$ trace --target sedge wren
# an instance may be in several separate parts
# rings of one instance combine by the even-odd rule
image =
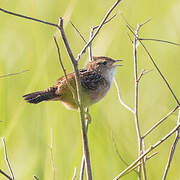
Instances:
[[[93,60],[86,65],[84,69],[80,70],[79,69],[81,87],[82,89],[82,99],[84,107],[88,107],[97,102],[101,100],[106,94],[110,88],[115,74],[116,68],[118,66],[122,66],[119,64],[115,64],[123,60],[114,60],[108,57],[101,56],[99,57],[93,57]],[[37,104],[43,101],[60,101],[69,109],[77,109],[78,107],[73,97],[72,91],[70,89],[67,83],[68,80],[68,82],[71,87],[76,90],[75,73],[73,72],[67,75],[67,80],[67,82],[65,77],[65,76],[59,78],[53,86],[43,91],[34,92],[23,96],[25,100],[29,103]]]

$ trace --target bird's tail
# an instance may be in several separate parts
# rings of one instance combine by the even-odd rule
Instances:
[[[43,101],[54,100],[59,97],[58,96],[56,93],[57,88],[51,87],[50,88],[46,89],[48,90],[35,92],[28,94],[27,94],[23,96],[24,100],[28,102],[29,103],[37,104]]]

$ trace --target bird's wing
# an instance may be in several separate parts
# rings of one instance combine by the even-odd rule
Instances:
[[[99,73],[95,71],[85,71],[87,72],[80,73],[81,81],[82,86],[86,89],[93,90],[91,91],[96,90],[97,90],[99,86],[100,87],[101,86],[102,87],[107,85],[107,83],[104,77]]]

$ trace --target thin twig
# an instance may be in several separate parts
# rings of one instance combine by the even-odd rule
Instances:
[[[73,88],[70,84],[67,77],[66,69],[65,69],[61,58],[59,45],[58,44],[56,37],[55,36],[53,37],[57,48],[58,56],[59,60],[62,70],[63,70],[67,85],[68,85],[68,87],[70,90],[72,94],[75,101],[76,102],[77,102],[77,98],[75,94],[76,94],[74,89]]]
[[[145,133],[143,133],[145,134],[141,137],[144,138],[156,128],[162,123],[172,114],[177,110],[179,106],[177,106],[173,109],[165,116],[159,121],[151,128]]]
[[[136,30],[135,29],[133,26],[129,24],[122,11],[119,11],[120,14],[125,23],[129,25],[132,30]]]
[[[162,180],[166,180],[167,176],[171,163],[174,156],[175,150],[178,142],[180,138],[180,131],[179,127],[176,131],[176,136],[172,145],[170,153],[166,167],[164,173]],[[179,125],[180,123],[180,108],[179,111],[177,121],[177,125]]]
[[[117,91],[119,102],[128,110],[132,113],[134,114],[134,110],[124,103],[124,102],[121,98],[120,91],[119,87],[115,78],[114,77],[114,81]]]
[[[104,25],[108,23],[115,18],[117,14],[114,14],[113,16],[104,22]],[[98,28],[100,26],[98,25],[93,27],[94,30]]]
[[[77,170],[77,168],[74,169],[74,173],[72,179],[73,180],[77,179],[76,178]]]
[[[79,35],[84,42],[87,43],[87,42],[81,33],[71,21],[70,22],[71,24],[75,30]]]
[[[52,129],[51,127],[50,134],[51,139],[50,150],[51,160],[53,175],[53,180],[55,180],[55,166],[53,152],[53,138]]]
[[[113,180],[117,180],[121,177],[127,172],[133,168],[140,160],[141,162],[141,158],[142,159],[150,152],[156,148],[161,144],[173,134],[180,128],[180,124],[178,125],[177,125],[168,133],[162,138],[154,144],[152,145],[140,156],[132,163],[131,164],[129,167],[124,170],[118,175],[114,178],[113,179]]]
[[[48,25],[56,27],[58,27],[58,25],[47,21],[42,20],[35,18],[34,18],[20,14],[19,14],[6,10],[2,8],[0,8],[0,12],[1,11],[8,14],[23,18],[31,20],[42,23]]]
[[[151,21],[152,20],[151,16],[150,18],[144,21],[143,23],[139,24],[139,28],[140,28],[144,25]]]
[[[69,56],[73,65],[73,66],[77,66],[77,61],[75,59],[70,47],[65,34],[63,27],[63,19],[61,16],[59,20],[58,29],[60,30],[62,38],[64,43]]]
[[[98,28],[94,34],[93,36],[88,42],[82,49],[80,53],[79,53],[77,58],[76,59],[77,61],[80,60],[80,59],[82,55],[85,51],[86,49],[89,45],[94,39],[97,35],[101,29],[104,24],[111,13],[120,2],[122,0],[117,0],[114,4],[109,10],[103,19]]]
[[[153,157],[159,153],[157,152],[155,152],[150,155],[146,157],[146,160],[148,160],[152,158]]]
[[[178,46],[180,46],[180,44],[179,43],[175,43],[170,41],[157,39],[151,38],[139,38],[139,40],[144,41],[154,41],[166,43]]]
[[[145,70],[143,69],[140,74],[137,80],[139,83],[140,80],[143,76],[144,75],[154,70],[150,69],[152,70]]]
[[[7,165],[12,179],[14,180],[15,179],[14,174],[9,161],[8,158],[7,151],[6,147],[5,140],[4,138],[1,138],[3,144],[4,150],[5,160]]]
[[[128,32],[127,31],[127,36],[128,36],[131,43],[133,44],[133,41]]]
[[[4,78],[7,77],[21,74],[30,70],[23,70],[23,71],[15,73],[10,73],[3,75],[0,76],[0,78]]]
[[[0,173],[6,177],[7,179],[12,180],[14,180],[2,170],[0,168]]]
[[[64,67],[61,57],[60,50],[57,40],[55,36],[53,36],[53,38],[55,42],[57,48],[58,54],[59,62],[64,73],[66,80],[67,82],[67,76],[66,69]]]

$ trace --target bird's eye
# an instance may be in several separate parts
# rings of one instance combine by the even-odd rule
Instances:
[[[108,63],[105,61],[104,60],[103,65],[106,65]]]
[[[101,65],[106,65],[107,63],[107,61],[105,61],[101,62],[103,61],[99,62],[96,64]]]

